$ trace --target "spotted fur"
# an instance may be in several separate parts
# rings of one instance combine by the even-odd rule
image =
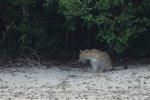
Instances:
[[[79,61],[82,62],[86,63],[84,62],[89,61],[90,61],[91,66],[93,70],[93,72],[102,72],[112,70],[112,65],[110,56],[106,52],[95,49],[91,49],[89,50],[88,49],[80,51],[79,57]]]

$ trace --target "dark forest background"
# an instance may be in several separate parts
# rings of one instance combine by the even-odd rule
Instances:
[[[52,59],[72,59],[77,58],[80,50],[94,48],[108,52],[112,56],[116,58],[126,57],[133,58],[146,58],[150,57],[150,0],[0,0],[0,57],[5,58],[9,57],[14,58],[26,57],[30,56],[37,55],[41,58]]]

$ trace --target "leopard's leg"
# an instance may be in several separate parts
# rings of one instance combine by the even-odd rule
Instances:
[[[101,63],[99,66],[99,70],[97,70],[101,73],[104,72],[105,68]]]
[[[93,72],[98,72],[99,67],[99,63],[96,61],[90,61],[92,68]]]

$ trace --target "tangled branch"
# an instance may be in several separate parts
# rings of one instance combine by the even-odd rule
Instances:
[[[12,23],[9,25],[5,25],[6,29],[5,31],[2,31],[3,36],[1,40],[0,41],[0,46],[2,44],[6,37],[7,33],[12,26],[13,24],[14,26],[14,22],[10,22]]]

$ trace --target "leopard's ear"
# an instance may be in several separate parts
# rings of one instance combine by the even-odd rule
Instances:
[[[83,50],[80,50],[81,53]]]
[[[82,50],[79,51],[82,52]]]

